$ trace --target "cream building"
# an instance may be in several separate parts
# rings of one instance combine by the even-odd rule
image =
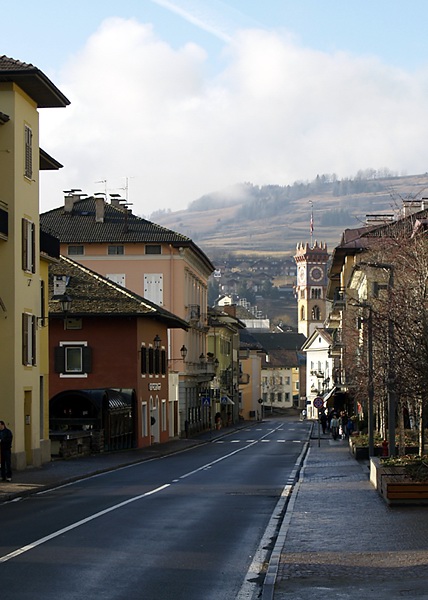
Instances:
[[[22,469],[29,465],[37,466],[50,458],[47,403],[48,399],[46,345],[41,345],[43,293],[42,281],[48,272],[40,264],[40,251],[46,257],[55,252],[55,245],[46,248],[40,238],[39,215],[39,170],[44,169],[56,169],[62,166],[39,148],[39,108],[66,107],[70,102],[42,72],[31,64],[0,56],[0,270],[1,276],[0,301],[0,419],[4,420],[14,435],[12,462],[15,469]]]

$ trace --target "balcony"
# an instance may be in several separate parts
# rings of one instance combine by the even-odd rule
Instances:
[[[190,323],[195,323],[199,321],[201,317],[200,305],[189,305],[188,308],[187,314],[187,318]]]
[[[250,381],[250,374],[246,373],[240,373],[239,376],[238,383],[241,385],[247,385]]]
[[[346,292],[345,288],[336,287],[334,291],[333,300],[333,308],[339,308],[337,309],[344,308],[346,305]]]

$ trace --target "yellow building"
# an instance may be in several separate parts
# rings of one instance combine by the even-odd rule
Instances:
[[[47,269],[40,267],[40,250],[47,259],[55,244],[46,249],[40,241],[39,212],[39,169],[57,169],[61,165],[39,148],[39,108],[52,107],[65,107],[70,102],[42,72],[32,65],[0,55],[0,313],[0,417],[14,433],[12,462],[15,469],[22,469],[29,465],[39,465],[50,458],[47,424],[47,371],[46,352],[42,358],[40,340],[43,329],[42,310],[43,296],[42,271],[47,276]]]

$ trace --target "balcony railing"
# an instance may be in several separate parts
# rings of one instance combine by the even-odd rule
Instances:
[[[187,314],[189,322],[193,323],[199,321],[201,317],[200,305],[189,305]]]
[[[333,301],[333,307],[340,308],[340,307],[344,307],[346,303],[346,295],[345,288],[339,288],[339,287],[334,290]]]

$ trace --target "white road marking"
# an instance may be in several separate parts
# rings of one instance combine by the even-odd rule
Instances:
[[[4,563],[25,553],[55,538],[109,513],[134,502],[162,491],[172,485],[168,483],[137,496],[131,498],[76,522],[70,525],[18,549],[6,555],[0,557],[0,563]],[[255,440],[248,443],[244,446],[196,469],[188,473],[183,475],[178,479],[172,480],[179,483],[179,480],[184,479],[198,472],[209,469],[212,466],[244,450],[261,441],[270,441],[262,438],[271,434],[272,429],[257,441]],[[76,483],[78,482],[71,482],[58,487],[54,489],[59,489]],[[117,469],[118,470],[135,467],[137,465],[133,464]],[[92,476],[95,477],[103,476],[107,473],[103,473]],[[50,492],[54,491],[51,488]]]
[[[91,521],[143,498],[159,492],[169,487],[171,484],[166,484],[140,495],[129,499],[74,523],[51,534],[18,549],[4,556],[0,557],[0,563],[4,563],[29,551],[40,545],[45,543],[61,535]]]

